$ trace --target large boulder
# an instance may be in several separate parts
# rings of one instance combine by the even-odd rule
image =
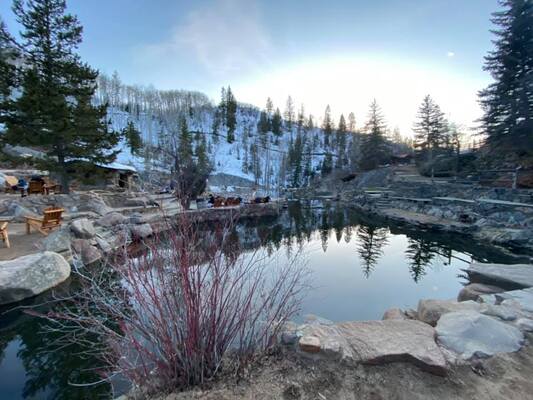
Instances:
[[[112,227],[124,224],[127,220],[127,218],[122,214],[118,212],[114,211],[109,213],[108,213],[103,216],[96,221],[96,224],[100,226],[107,227]]]
[[[39,215],[31,210],[27,208],[22,205],[15,202],[12,202],[8,207],[8,211],[9,215],[13,216],[12,222],[24,222],[26,221],[25,217],[27,216],[32,217],[39,217]]]
[[[71,243],[71,236],[69,231],[67,227],[62,227],[52,232],[48,236],[44,237],[38,246],[40,250],[53,252],[58,253],[64,257],[68,262],[72,262]]]
[[[472,283],[467,285],[462,288],[458,295],[457,301],[461,302],[469,300],[475,301],[479,301],[483,295],[498,293],[502,292],[505,290],[496,286],[479,283]]]
[[[506,289],[518,289],[522,288],[533,287],[533,265],[525,264],[497,264],[471,263],[469,267],[465,271],[469,276],[471,282],[476,282],[490,284]]]
[[[84,239],[90,239],[94,237],[96,233],[95,226],[94,228],[93,222],[86,218],[79,218],[81,219],[74,220],[71,224],[71,229],[74,234],[77,238]]]
[[[97,247],[93,246],[89,240],[83,239],[76,239],[72,241],[72,246],[77,255],[80,257],[84,265],[91,265],[102,260],[102,253]]]
[[[457,354],[460,359],[468,360],[474,357],[486,357],[501,353],[518,351],[524,343],[524,337],[521,331],[515,327],[475,311],[459,311],[445,314],[439,320],[436,328],[437,338],[438,342],[447,349]]]
[[[153,231],[150,224],[146,223],[143,224],[133,225],[130,226],[130,230],[132,238],[135,239],[143,239],[153,234]]]
[[[300,334],[299,349],[310,354],[308,356],[340,359],[347,362],[373,364],[383,364],[393,362],[410,362],[429,372],[441,375],[446,374],[446,364],[443,354],[435,342],[434,338],[435,332],[433,328],[426,324],[419,321],[394,319],[381,321],[360,321],[336,323],[332,325],[304,325],[297,328]]]
[[[517,305],[520,309],[529,313],[533,313],[533,288],[527,288],[529,289],[516,290],[499,293],[495,295],[497,300],[504,305],[507,304],[512,305],[513,303]]]
[[[46,251],[41,253],[33,254],[17,258],[12,260],[0,262],[0,305],[16,302],[39,294],[57,285],[66,280],[69,276],[71,271],[69,263],[60,255],[51,251]]]
[[[424,299],[419,301],[417,311],[418,319],[430,325],[435,326],[442,315],[450,312],[466,310],[479,310],[481,306],[480,304],[473,301],[458,302],[453,300]]]
[[[409,318],[406,315],[401,309],[397,308],[391,308],[386,310],[382,318],[382,320],[387,320],[394,319],[405,320]]]

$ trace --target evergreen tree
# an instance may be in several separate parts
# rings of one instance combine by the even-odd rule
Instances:
[[[179,145],[178,150],[179,158],[179,162],[182,168],[185,168],[192,163],[192,158],[193,154],[192,143],[191,137],[189,132],[187,122],[184,116],[180,121],[180,126]]]
[[[228,129],[227,139],[228,143],[232,143],[236,139],[234,134],[236,127],[237,119],[236,121],[237,106],[237,102],[230,88],[229,85],[226,93],[227,97],[226,104],[226,125]]]
[[[518,156],[533,155],[533,2],[529,0],[500,0],[500,4],[504,9],[493,14],[492,22],[499,26],[499,30],[492,31],[497,36],[494,42],[495,48],[485,58],[485,70],[490,72],[494,80],[488,87],[480,92],[480,101],[484,111],[482,122],[489,148],[495,152],[499,152],[503,149],[511,150]]]
[[[324,116],[323,124],[322,127],[324,135],[324,145],[327,149],[330,145],[330,139],[333,129],[333,125],[331,117],[331,112],[330,107],[331,106],[327,105]]]
[[[213,119],[212,124],[212,130],[213,142],[214,144],[218,144],[219,140],[219,136],[220,120],[221,119],[220,114],[221,112],[219,108],[216,108]]]
[[[274,135],[278,136],[278,137],[282,135],[282,119],[281,114],[279,108],[276,108],[276,110],[273,115],[272,118],[272,131]]]
[[[260,135],[264,135],[266,136],[270,129],[270,125],[267,113],[265,111],[261,111],[260,116],[258,123],[257,129],[260,134]]]
[[[415,147],[418,151],[418,158],[426,158],[431,165],[435,154],[442,146],[445,140],[447,128],[447,123],[444,117],[444,113],[440,109],[440,108],[428,94],[424,99],[418,111],[417,120],[414,125],[415,137]]]
[[[221,93],[221,97],[219,105],[218,104],[219,115],[223,123],[226,124],[227,118],[227,96],[226,89],[222,86]]]
[[[272,101],[270,97],[268,97],[267,100],[265,109],[268,117],[269,121],[271,121],[273,114],[274,110],[274,106]],[[270,128],[269,130],[271,130]]]
[[[368,278],[373,271],[379,259],[383,254],[383,248],[388,242],[388,230],[384,228],[379,228],[372,226],[364,225],[360,225],[357,231],[358,242],[358,252],[362,262],[363,275]]]
[[[8,32],[4,22],[0,18],[0,127],[5,121],[5,119],[9,113],[13,111],[12,104],[12,91],[17,85],[17,73],[16,68],[13,62],[18,55],[17,49],[12,46],[13,39]]]
[[[329,152],[327,152],[323,160],[321,167],[321,174],[324,175],[331,173],[333,166],[332,154]]]
[[[126,128],[123,129],[122,134],[132,154],[139,155],[142,148],[143,144],[140,133],[135,127],[132,121],[128,121]]]
[[[47,169],[58,174],[64,190],[68,192],[70,179],[69,170],[69,161],[82,159],[91,163],[110,163],[116,158],[117,153],[114,149],[119,142],[121,133],[110,131],[106,119],[106,106],[94,106],[91,102],[96,89],[97,71],[82,63],[76,51],[82,40],[82,28],[76,17],[66,13],[66,0],[33,0],[28,2],[21,0],[14,0],[13,10],[22,29],[20,33],[21,41],[18,47],[24,50],[23,55],[25,64],[21,71],[22,94],[12,102],[13,111],[4,121],[7,129],[2,138],[4,142],[16,145],[37,146],[45,152],[45,158],[34,161],[39,168]]]
[[[362,141],[361,150],[360,167],[364,170],[376,169],[380,164],[387,162],[389,157],[389,153],[387,143],[385,137],[385,123],[379,107],[375,99],[371,104],[368,120],[365,129],[365,134]]]
[[[343,168],[346,163],[346,158],[345,154],[346,150],[346,131],[347,129],[345,119],[343,114],[341,114],[339,121],[338,129],[337,129],[336,133],[337,155],[338,153],[336,168]]]
[[[313,130],[314,128],[314,126],[313,115],[310,114],[306,122],[305,128],[308,132]]]
[[[286,108],[284,113],[285,123],[288,130],[291,131],[292,129],[293,124],[295,120],[295,114],[293,101],[291,97],[292,96],[288,96],[286,104]]]

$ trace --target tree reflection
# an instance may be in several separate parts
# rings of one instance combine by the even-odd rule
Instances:
[[[418,283],[423,276],[427,274],[427,268],[430,267],[435,256],[438,252],[438,247],[432,242],[428,240],[422,239],[408,238],[408,245],[405,254],[409,262],[409,269],[411,276],[415,283]]]
[[[357,236],[358,240],[357,249],[362,262],[362,267],[363,273],[366,278],[369,278],[379,259],[383,254],[383,248],[388,242],[387,236],[388,234],[388,229],[367,225],[359,225],[357,232]]]

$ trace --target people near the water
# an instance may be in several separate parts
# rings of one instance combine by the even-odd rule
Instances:
[[[21,194],[21,197],[25,197],[27,194],[28,189],[29,185],[27,181],[23,178],[19,178],[16,188],[16,189],[20,190]]]

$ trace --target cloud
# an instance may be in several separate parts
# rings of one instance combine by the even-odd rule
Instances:
[[[262,66],[269,62],[271,51],[270,37],[261,23],[261,17],[259,8],[255,0],[213,0],[204,6],[191,11],[186,17],[184,22],[173,29],[171,37],[166,42],[144,46],[144,56],[161,57],[167,60],[177,59],[182,62],[192,59],[198,63],[209,73],[215,76],[220,77],[249,72]]]
[[[455,56],[455,53],[452,51],[448,51],[447,53],[447,57],[451,58]]]

